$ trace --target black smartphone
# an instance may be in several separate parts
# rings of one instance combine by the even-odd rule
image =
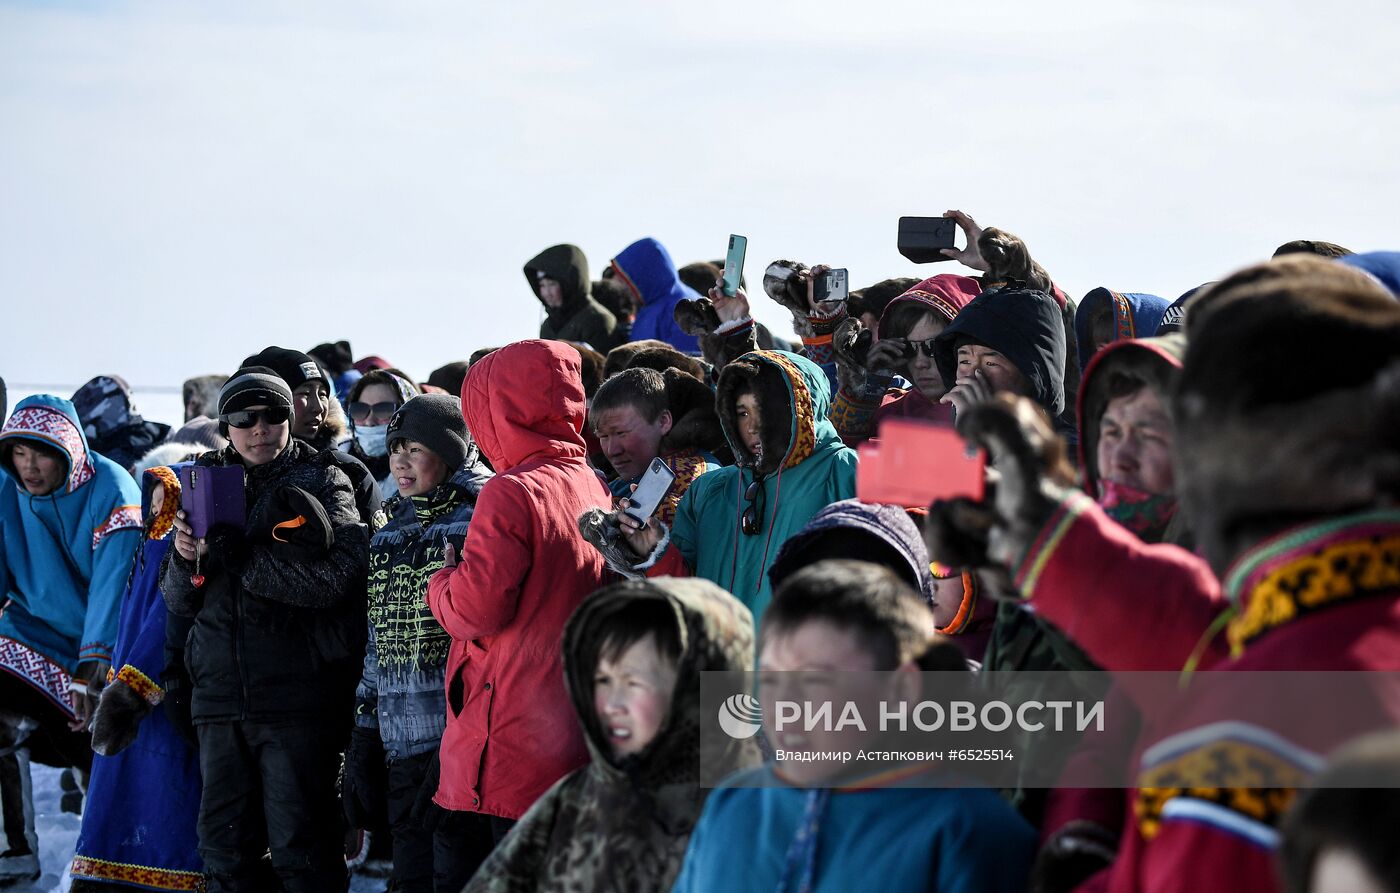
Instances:
[[[636,488],[628,498],[629,505],[625,512],[643,525],[652,517],[669,491],[676,475],[660,457],[653,459],[647,470],[638,481]]]
[[[843,268],[828,270],[817,277],[814,284],[813,293],[813,300],[817,303],[835,303],[847,301],[848,295],[848,269]]]
[[[941,217],[906,217],[899,218],[898,235],[898,249],[900,254],[914,263],[929,263],[952,260],[941,253],[942,249],[955,248],[954,242],[957,226],[953,219]]]

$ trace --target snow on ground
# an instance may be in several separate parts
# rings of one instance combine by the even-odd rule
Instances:
[[[62,813],[59,807],[61,770],[34,763],[32,770],[36,831],[38,835],[42,875],[37,882],[4,887],[4,893],[66,893],[70,885],[67,870],[74,851],[80,824],[79,817]],[[387,882],[381,878],[373,878],[356,875],[352,882],[349,893],[382,893]]]

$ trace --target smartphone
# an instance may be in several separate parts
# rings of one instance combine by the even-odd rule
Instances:
[[[244,470],[242,466],[207,467],[188,465],[181,468],[179,474],[181,486],[181,506],[196,538],[204,538],[211,528],[220,525],[228,525],[240,530],[245,527],[245,495]]]
[[[981,502],[985,493],[985,456],[982,450],[970,451],[962,437],[952,428],[912,419],[890,418],[880,426],[878,441],[862,444],[858,449],[857,498],[865,502],[891,504],[909,508],[926,508],[935,500],[963,497]]]
[[[954,240],[957,227],[954,219],[941,217],[906,217],[899,218],[898,233],[898,249],[900,254],[914,263],[929,263],[952,260],[941,253],[942,249],[955,248]]]
[[[728,297],[734,297],[741,283],[747,245],[747,240],[746,236],[730,234],[722,279],[721,292]]]
[[[626,513],[642,524],[655,514],[662,501],[670,490],[676,475],[659,457],[653,459],[647,470],[641,477],[633,493],[628,497],[629,503]]]
[[[848,269],[842,268],[829,270],[817,277],[814,285],[813,298],[816,303],[835,303],[847,301],[848,295]]]

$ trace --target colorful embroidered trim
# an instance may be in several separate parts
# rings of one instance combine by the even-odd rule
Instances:
[[[0,436],[7,437],[26,437],[48,443],[65,453],[70,466],[66,493],[72,493],[95,475],[95,468],[89,456],[80,430],[64,413],[47,406],[31,406],[14,412],[6,422]]]
[[[905,292],[889,304],[903,301],[913,300],[928,306],[943,317],[946,322],[951,322],[958,315],[958,309],[941,294],[915,288]]]
[[[1095,504],[1087,494],[1077,490],[1063,501],[1030,549],[1013,577],[1018,590],[1027,598],[1032,597],[1039,578],[1057,547],[1077,518]]]
[[[71,677],[61,666],[40,653],[13,639],[0,636],[0,670],[8,671],[36,689],[70,717],[76,717],[76,708],[70,691]]]
[[[180,507],[180,498],[181,488],[178,476],[170,467],[158,466],[147,470],[146,473],[157,479],[164,492],[161,509],[151,521],[146,534],[150,540],[162,540],[173,527],[174,518]]]
[[[165,692],[160,686],[139,670],[128,664],[122,667],[116,674],[115,678],[131,687],[136,693],[153,706],[158,705],[163,700]]]
[[[760,350],[753,353],[774,364],[786,375],[793,404],[793,422],[791,443],[783,468],[793,468],[810,456],[816,447],[816,424],[812,396],[800,369],[780,352]]]
[[[1136,337],[1131,304],[1124,295],[1110,290],[1115,317],[1115,340],[1130,340]]]
[[[1267,575],[1252,586],[1244,612],[1228,625],[1227,634],[1232,651],[1236,653],[1246,645],[1268,632],[1332,604],[1368,596],[1400,593],[1400,532],[1393,532],[1387,537],[1374,536],[1360,540],[1348,538],[1273,567]]]
[[[75,854],[71,866],[71,875],[76,878],[136,884],[157,890],[186,891],[203,891],[205,887],[203,875],[199,872],[154,868],[101,860]]]
[[[809,337],[805,336],[801,338],[802,343],[807,346],[826,346],[831,344],[833,340],[833,335],[829,332],[828,334],[818,335]]]
[[[92,549],[96,549],[101,541],[107,536],[122,530],[132,529],[141,530],[141,514],[139,505],[123,505],[114,509],[103,524],[94,529],[92,540]]]
[[[1273,569],[1295,557],[1296,553],[1309,546],[1315,550],[1329,541],[1337,539],[1359,539],[1365,536],[1392,534],[1400,524],[1400,509],[1378,509],[1373,511],[1346,516],[1289,531],[1257,547],[1232,567],[1224,577],[1224,592],[1232,603],[1239,604],[1242,595],[1253,588],[1255,580],[1268,575]]]
[[[964,595],[956,615],[944,628],[936,628],[936,632],[946,635],[957,635],[963,632],[976,607],[978,595],[975,579],[971,573],[965,571],[961,574],[964,587]]]

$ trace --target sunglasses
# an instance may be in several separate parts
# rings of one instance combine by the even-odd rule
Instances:
[[[902,352],[903,359],[907,361],[915,358],[918,353],[922,352],[924,356],[930,359],[935,359],[935,353],[934,353],[936,337],[919,341],[910,341],[906,340]]]
[[[741,517],[741,530],[744,535],[756,535],[762,530],[763,514],[762,496],[763,492],[762,479],[755,478],[747,487],[743,495],[746,505]]]
[[[399,408],[400,404],[390,401],[383,401],[371,404],[360,401],[353,401],[348,404],[347,409],[352,419],[357,420],[368,418],[372,414],[382,418],[390,416]]]
[[[287,422],[290,417],[290,409],[286,407],[271,407],[262,409],[231,412],[220,416],[220,420],[233,428],[246,429],[255,427],[261,419],[274,426]]]

